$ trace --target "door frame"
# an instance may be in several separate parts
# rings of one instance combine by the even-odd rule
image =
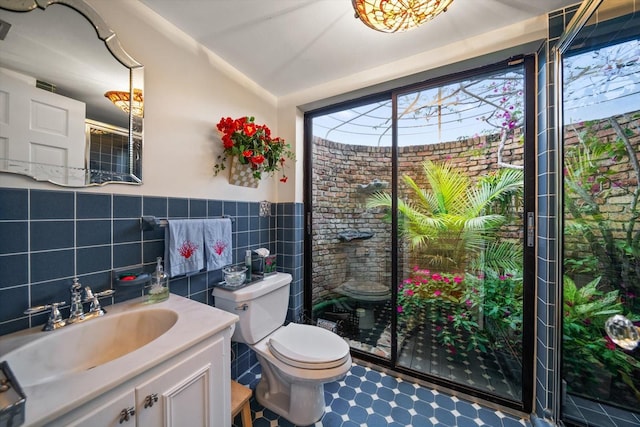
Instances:
[[[304,312],[307,319],[312,320],[312,264],[313,260],[312,245],[313,238],[312,219],[313,160],[312,156],[313,130],[312,126],[313,118],[355,106],[386,99],[392,101],[394,112],[398,94],[430,86],[434,86],[454,80],[505,69],[509,66],[523,64],[525,76],[525,89],[524,168],[523,229],[525,240],[523,251],[523,342],[522,401],[517,401],[425,374],[399,366],[397,362],[396,313],[393,313],[391,325],[391,357],[388,359],[352,348],[351,355],[367,363],[373,363],[385,369],[455,392],[460,392],[472,398],[477,398],[527,413],[532,412],[534,395],[535,328],[536,238],[536,160],[536,99],[537,89],[536,66],[537,62],[535,53],[510,58],[493,64],[451,74],[367,96],[304,112],[304,154],[303,158],[304,176]],[[399,242],[397,230],[398,221],[396,204],[398,179],[397,160],[397,116],[393,113],[391,173],[392,177],[392,231],[391,245],[392,251],[391,274],[392,306],[397,304],[397,287],[392,285],[398,282],[398,248]],[[527,223],[527,218],[534,222]]]

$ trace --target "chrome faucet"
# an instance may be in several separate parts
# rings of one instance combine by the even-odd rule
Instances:
[[[51,312],[47,323],[42,330],[47,331],[54,330],[70,324],[77,323],[97,317],[103,316],[106,312],[100,305],[99,298],[110,296],[114,294],[115,290],[111,289],[94,293],[88,285],[84,289],[86,298],[83,301],[82,294],[82,287],[78,278],[74,278],[70,289],[71,293],[70,315],[68,319],[62,319],[60,311],[58,307],[64,305],[66,302],[59,302],[46,305],[28,308],[24,313],[29,315],[49,311]],[[83,307],[83,303],[90,303],[89,311],[85,313]]]
[[[79,282],[78,278],[74,278],[71,287],[71,296],[70,315],[66,323],[69,324],[76,323],[84,320],[84,316],[82,295],[82,286]]]

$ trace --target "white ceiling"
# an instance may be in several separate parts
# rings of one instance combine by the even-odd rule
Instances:
[[[523,21],[578,2],[578,0],[454,0],[448,11],[420,27],[405,33],[383,33],[372,30],[354,18],[351,0],[140,0],[145,4],[233,66],[275,96],[282,96],[427,51],[445,45]]]

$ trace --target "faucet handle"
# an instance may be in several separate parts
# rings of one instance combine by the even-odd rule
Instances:
[[[100,304],[99,299],[105,297],[113,295],[116,290],[110,289],[100,292],[94,293],[89,286],[86,286],[85,289],[86,298],[84,302],[90,302],[89,315],[92,316],[101,316],[106,314],[106,310],[103,309]]]
[[[57,329],[65,325],[66,323],[62,318],[62,316],[57,306],[67,304],[63,301],[39,306],[31,307],[23,313],[29,315],[43,312],[50,311],[50,315],[47,322],[43,328],[43,331],[49,331]]]
[[[59,302],[43,305],[31,307],[24,311],[24,314],[30,315],[32,314],[36,314],[47,311],[51,309],[56,308],[56,310],[59,305],[63,305],[67,303],[63,301]]]

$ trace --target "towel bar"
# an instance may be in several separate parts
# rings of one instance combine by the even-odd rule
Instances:
[[[158,228],[162,228],[166,227],[168,223],[168,219],[162,218],[158,218],[154,216],[142,216],[140,220],[140,224],[141,230],[146,231],[150,231]],[[227,215],[224,215],[218,218],[229,218],[233,224],[235,222],[234,218]],[[198,219],[204,219],[203,217]]]

